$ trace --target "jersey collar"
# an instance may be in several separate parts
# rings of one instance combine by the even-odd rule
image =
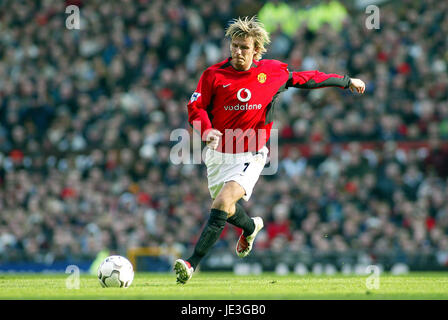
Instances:
[[[221,68],[223,69],[229,67],[231,67],[233,71],[240,72],[246,72],[250,71],[254,68],[257,68],[258,66],[258,64],[253,60],[251,67],[247,70],[243,71],[236,70],[231,64],[230,62],[232,58],[230,56],[227,60],[227,61]]]

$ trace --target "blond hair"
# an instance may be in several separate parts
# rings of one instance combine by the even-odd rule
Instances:
[[[257,52],[254,58],[257,61],[261,59],[263,53],[264,53],[268,50],[264,47],[270,43],[270,39],[269,34],[265,29],[264,25],[260,22],[256,16],[250,18],[248,17],[233,19],[231,23],[227,28],[225,36],[231,39],[238,38],[243,38],[252,37],[254,40],[254,46]]]

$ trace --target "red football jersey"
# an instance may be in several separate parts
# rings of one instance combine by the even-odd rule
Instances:
[[[287,64],[274,60],[266,60],[254,61],[250,69],[246,71],[238,71],[230,63],[231,57],[206,69],[200,78],[199,83],[188,104],[188,115],[190,124],[201,133],[201,138],[205,140],[204,132],[212,128],[220,131],[223,135],[218,146],[217,151],[228,153],[237,153],[260,150],[269,139],[273,122],[268,118],[275,98],[279,93],[291,87],[312,89],[333,86],[348,88],[351,79],[346,75],[328,74],[317,71],[289,72]]]

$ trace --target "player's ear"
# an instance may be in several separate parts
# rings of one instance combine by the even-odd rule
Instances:
[[[253,56],[254,60],[257,55],[259,51],[259,49],[258,48],[254,48],[254,54]]]

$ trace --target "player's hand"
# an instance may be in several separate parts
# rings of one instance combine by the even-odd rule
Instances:
[[[355,91],[361,94],[363,94],[365,90],[365,84],[362,80],[354,78],[350,78],[351,82],[349,88],[352,91],[350,92],[355,92]]]
[[[220,136],[221,138],[222,134],[219,130],[214,129],[210,129],[207,133],[206,131],[206,136],[205,140],[208,147],[214,150],[215,149],[218,147]]]

